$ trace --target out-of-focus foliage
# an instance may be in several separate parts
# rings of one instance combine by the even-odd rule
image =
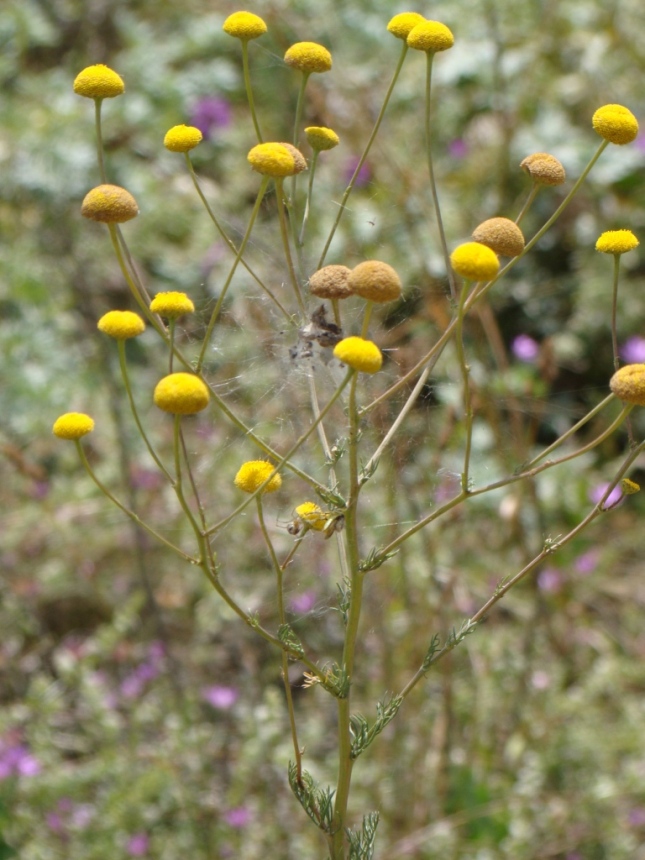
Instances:
[[[94,329],[101,313],[130,303],[104,229],[81,220],[80,201],[98,181],[91,103],[72,93],[72,78],[86,65],[105,61],[125,78],[127,95],[103,105],[108,175],[135,195],[142,214],[126,231],[149,290],[186,289],[203,310],[211,304],[230,260],[201,209],[181,157],[163,150],[163,134],[174,124],[192,121],[207,99],[219,101],[220,113],[193,159],[208,196],[233,237],[242,235],[258,183],[245,160],[254,139],[244,94],[238,44],[220,31],[233,3],[78,0],[13,0],[0,6],[0,431],[2,486],[0,696],[0,856],[87,859],[111,856],[288,858],[315,857],[323,851],[284,783],[289,742],[277,664],[195,575],[136,533],[80,473],[74,453],[50,435],[53,419],[68,408],[91,412],[104,430],[89,447],[103,480],[135,495],[138,505],[180,543],[180,514],[149,468],[123,413],[113,354]],[[626,502],[521,589],[405,703],[403,712],[355,767],[356,807],[381,809],[381,858],[634,860],[645,841],[642,732],[645,692],[640,500]],[[599,105],[618,101],[644,117],[645,9],[639,1],[527,3],[450,0],[427,13],[451,26],[457,45],[436,63],[434,143],[442,207],[451,244],[466,240],[481,219],[516,215],[529,189],[518,163],[533,150],[553,152],[574,181],[598,143],[589,120]],[[540,343],[540,361],[491,370],[481,358],[482,395],[520,398],[548,440],[606,394],[611,369],[611,265],[592,250],[601,231],[627,226],[643,239],[645,136],[631,146],[609,148],[562,219],[490,300],[507,347],[522,334]],[[500,578],[522,565],[521,528],[543,541],[554,522],[573,523],[625,440],[619,438],[588,461],[588,474],[562,471],[541,485],[541,521],[521,523],[523,497],[511,493],[476,503],[472,522],[459,513],[439,532],[430,531],[371,576],[363,646],[374,664],[364,706],[394,689],[424,655],[429,628],[445,634],[484,601]],[[310,233],[323,237],[378,112],[401,47],[384,29],[399,7],[384,1],[279,0],[257,4],[270,33],[249,47],[260,120],[275,140],[290,140],[298,85],[281,57],[292,42],[309,38],[332,48],[334,70],[311,80],[306,122],[334,127],[342,144],[321,158]],[[422,149],[424,57],[409,55],[361,186],[334,242],[330,263],[384,256],[403,275],[412,320],[384,319],[404,356],[407,328],[426,327],[431,338],[445,285]],[[286,345],[272,341],[252,301],[232,299],[229,318],[240,378],[220,382],[251,416],[260,402],[276,425],[285,411]],[[449,482],[422,443],[433,424],[433,396],[449,403],[451,370],[411,422],[389,499],[374,499],[402,521],[413,521]],[[320,650],[336,635],[335,584],[312,543],[309,575],[288,585],[294,629]],[[275,615],[271,585],[257,565],[258,537],[239,528],[221,554],[237,589],[258,612]],[[199,475],[218,504],[234,505],[226,464],[230,429],[198,418],[191,427],[191,449],[207,448]],[[334,719],[319,691],[294,687],[316,778],[331,779]],[[645,333],[642,253],[625,258],[620,293],[621,340]],[[269,200],[252,244],[253,263],[280,283]],[[128,351],[140,391],[150,390],[159,374],[155,339],[146,335]],[[474,439],[482,474],[504,443],[483,421]],[[524,225],[528,236],[546,220],[564,194],[558,189],[540,196]],[[263,364],[255,353],[259,342],[275,361]],[[292,516],[288,508],[276,515],[275,531]]]

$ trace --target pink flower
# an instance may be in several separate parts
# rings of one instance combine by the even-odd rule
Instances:
[[[237,688],[219,685],[215,685],[201,691],[203,698],[214,708],[220,710],[230,710],[239,698],[239,691]]]
[[[521,334],[513,339],[511,346],[511,350],[514,356],[519,360],[526,363],[535,363],[539,355],[540,349],[538,342],[526,334]]]
[[[232,827],[236,829],[244,828],[251,821],[251,812],[245,806],[241,806],[230,809],[224,813],[224,820]]]
[[[136,857],[140,857],[144,856],[148,853],[149,845],[149,838],[146,833],[141,832],[131,836],[126,845],[126,849],[131,856]]]
[[[610,485],[609,482],[603,482],[590,490],[589,494],[589,498],[592,503],[596,505],[600,503]],[[621,501],[623,497],[620,487],[617,484],[603,503],[603,508],[609,508]]]

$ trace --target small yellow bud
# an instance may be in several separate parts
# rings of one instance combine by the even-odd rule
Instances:
[[[357,371],[373,374],[379,371],[382,365],[382,354],[378,347],[372,342],[356,336],[352,336],[343,339],[335,346],[333,354],[338,360]]]
[[[528,156],[520,163],[520,167],[532,178],[535,183],[546,186],[556,186],[564,183],[566,178],[565,169],[559,160],[553,156],[547,153],[535,153]]]
[[[455,272],[465,278],[472,281],[488,281],[495,277],[499,270],[499,261],[496,254],[487,246],[477,242],[468,242],[457,247],[450,256],[451,263]]]
[[[624,495],[631,495],[635,494],[639,492],[641,488],[639,484],[627,478],[622,478],[620,486],[622,491]]]
[[[618,145],[624,145],[630,143],[636,138],[639,128],[638,122],[633,114],[625,107],[621,105],[609,104],[600,108],[593,114],[592,123],[594,130],[605,140]]]
[[[182,372],[178,372],[168,375],[159,381],[154,391],[154,402],[161,409],[166,412],[177,415],[185,415],[194,414],[204,409],[209,403],[210,396],[207,386],[200,378],[193,374]]]
[[[270,462],[259,460],[254,461],[248,461],[241,466],[234,479],[235,485],[240,489],[250,494],[255,492],[269,477],[274,470],[274,466]],[[282,480],[280,474],[276,472],[263,489],[262,493],[271,493],[277,491],[282,486]]]
[[[295,515],[307,526],[311,529],[318,531],[323,531],[327,522],[328,516],[319,506],[312,502],[305,502],[295,508]]]
[[[323,46],[313,42],[300,42],[291,46],[285,53],[284,60],[286,64],[305,73],[323,73],[329,71],[332,66],[332,57],[330,52]]]
[[[423,23],[427,20],[418,13],[411,12],[396,14],[390,21],[387,26],[387,30],[397,38],[406,40],[411,30],[419,24]]]
[[[247,159],[256,172],[277,178],[294,175],[306,169],[306,161],[302,153],[290,144],[270,142],[258,144],[249,151]]]
[[[596,250],[603,253],[616,255],[626,253],[634,249],[639,246],[639,241],[631,231],[626,229],[612,231],[607,231],[601,234],[596,243]]]
[[[95,425],[93,420],[89,415],[81,413],[67,413],[60,416],[54,423],[52,430],[53,434],[59,438],[69,440],[78,440],[93,430]]]
[[[328,265],[317,271],[309,278],[309,288],[311,293],[318,297],[326,299],[342,299],[351,295],[352,291],[347,282],[352,271],[348,267],[341,265]]]
[[[609,383],[611,391],[621,400],[625,402],[641,406],[645,405],[645,364],[631,364],[623,367],[614,373]]]
[[[352,271],[348,279],[348,286],[351,292],[365,299],[378,303],[385,303],[398,299],[402,291],[401,281],[396,271],[388,264],[380,261],[370,260],[359,264]]]
[[[74,92],[82,96],[95,99],[112,98],[124,93],[125,88],[122,78],[114,71],[107,66],[102,64],[90,66],[82,70],[76,77],[73,84]]]
[[[121,311],[115,310],[106,313],[99,320],[97,324],[98,329],[117,340],[126,340],[137,336],[145,330],[145,324],[142,318],[136,313],[129,311]]]
[[[157,293],[150,304],[150,310],[165,319],[176,319],[186,314],[194,312],[195,308],[191,299],[184,292],[178,292],[171,291],[165,292]]]
[[[202,132],[196,127],[184,125],[173,126],[166,134],[164,138],[164,146],[169,150],[175,152],[186,152],[196,147],[202,141],[203,137]]]
[[[226,33],[243,41],[248,41],[259,37],[267,31],[267,26],[263,19],[256,15],[245,11],[240,11],[234,13],[227,17],[223,25],[223,29]]]
[[[495,217],[482,222],[475,230],[472,235],[474,241],[485,245],[498,254],[509,257],[516,257],[524,251],[525,241],[521,229],[512,220],[502,217]]]
[[[104,223],[124,223],[136,217],[139,211],[136,201],[130,193],[120,186],[105,184],[96,187],[87,193],[83,201],[81,211],[82,215],[91,220]]]
[[[306,127],[305,132],[307,140],[312,149],[316,151],[326,151],[332,149],[340,143],[338,135],[331,129],[324,127]]]
[[[454,44],[454,36],[448,27],[440,22],[424,20],[411,29],[407,37],[407,43],[409,47],[418,50],[431,53],[437,53],[451,48]]]

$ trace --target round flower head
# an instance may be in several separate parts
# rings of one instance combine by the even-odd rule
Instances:
[[[401,295],[402,287],[399,276],[391,266],[383,262],[372,260],[357,265],[352,271],[348,280],[348,286],[353,293],[373,302],[384,303],[398,299]]]
[[[499,270],[499,262],[496,254],[491,248],[478,242],[469,242],[458,246],[450,256],[451,263],[455,272],[465,278],[472,281],[488,281],[495,277]]]
[[[306,161],[300,152],[290,144],[282,143],[262,143],[255,146],[249,151],[247,159],[255,171],[261,174],[278,178],[279,177],[291,176],[301,172],[306,168]]]
[[[635,116],[625,107],[621,105],[609,104],[597,109],[592,118],[592,124],[595,131],[605,140],[618,145],[624,145],[633,141],[638,134],[639,126]]]
[[[123,94],[125,89],[123,80],[117,73],[105,65],[99,64],[90,66],[82,70],[76,77],[73,84],[74,92],[84,97],[96,99],[111,98]]]
[[[357,336],[353,336],[342,339],[336,346],[333,353],[338,360],[350,367],[358,371],[372,374],[378,372],[382,365],[382,353],[374,343]]]
[[[254,493],[269,477],[274,470],[274,466],[269,462],[261,460],[248,461],[241,466],[235,477],[234,482],[237,487],[247,493]],[[282,480],[280,474],[276,472],[263,489],[262,493],[269,493],[277,491],[282,486]]]
[[[136,217],[139,211],[136,201],[130,193],[120,186],[105,184],[96,187],[87,193],[83,201],[81,211],[82,215],[91,220],[104,223],[124,223]]]
[[[291,46],[285,54],[284,59],[286,64],[305,73],[321,73],[329,71],[332,66],[332,57],[329,51],[323,46],[313,42],[300,42]]]
[[[333,130],[325,127],[312,127],[305,128],[305,134],[308,142],[312,149],[316,151],[324,151],[332,149],[339,144],[339,137]]]
[[[173,126],[166,134],[164,138],[164,146],[169,150],[175,152],[186,152],[196,147],[202,141],[203,137],[202,132],[196,127],[184,125]]]
[[[521,230],[512,220],[502,217],[495,217],[482,222],[475,230],[472,235],[473,240],[489,247],[497,254],[509,257],[516,257],[524,251],[525,241]]]
[[[61,415],[54,423],[52,430],[53,434],[59,438],[70,440],[77,440],[91,432],[94,428],[94,420],[87,414],[73,412]]]
[[[546,186],[556,186],[564,183],[566,176],[564,167],[558,159],[547,153],[535,153],[528,156],[520,163],[520,167],[532,178],[535,183]]]
[[[136,313],[129,311],[121,311],[115,310],[106,313],[99,320],[97,324],[98,329],[117,340],[126,340],[137,336],[145,330],[145,324],[142,318]]]
[[[347,267],[342,265],[328,265],[317,271],[309,278],[309,288],[311,293],[318,297],[328,299],[340,299],[345,298],[353,293],[347,282],[352,271]]]
[[[226,33],[243,41],[248,41],[259,37],[267,31],[267,26],[263,19],[256,15],[245,11],[240,11],[234,13],[227,17],[223,25],[223,29]]]
[[[161,409],[166,412],[177,415],[185,415],[194,414],[204,409],[208,405],[210,397],[208,389],[204,382],[194,374],[178,372],[169,375],[160,380],[154,391],[154,402]]]
[[[387,30],[397,38],[405,40],[413,28],[419,24],[424,23],[426,19],[418,13],[411,12],[396,14],[390,21],[387,26]]]
[[[323,531],[327,522],[328,516],[319,506],[312,502],[305,502],[295,508],[295,515],[307,526],[311,529],[318,531]]]
[[[645,405],[645,364],[631,364],[623,367],[614,373],[610,381],[610,389],[619,399],[625,402],[642,406]]]
[[[194,312],[195,308],[193,302],[185,293],[169,291],[165,292],[157,293],[150,304],[151,311],[166,319],[176,319],[188,313]]]
[[[451,48],[454,44],[454,36],[448,27],[440,22],[424,20],[411,29],[407,37],[407,43],[409,47],[418,50],[433,53],[440,52]]]
[[[624,229],[620,230],[603,232],[596,242],[596,250],[603,253],[612,254],[622,254],[632,250],[639,246],[639,242],[635,235],[629,230]]]

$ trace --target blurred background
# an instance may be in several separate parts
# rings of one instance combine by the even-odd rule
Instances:
[[[133,193],[142,213],[123,230],[148,291],[185,290],[199,308],[180,334],[186,345],[196,342],[230,264],[229,252],[204,214],[181,157],[162,148],[166,129],[181,122],[199,126],[205,138],[192,157],[206,195],[234,240],[241,237],[259,184],[245,158],[255,141],[244,92],[239,44],[220,29],[237,4],[196,0],[8,0],[0,6],[0,488],[0,858],[176,858],[182,850],[197,858],[324,857],[323,843],[289,791],[286,778],[290,744],[278,657],[224,608],[197,573],[137,532],[84,475],[73,447],[52,437],[51,424],[62,411],[88,411],[98,424],[86,447],[93,466],[114,492],[177,543],[190,546],[183,518],[137,439],[122,392],[115,345],[96,333],[96,321],[107,309],[133,307],[104,229],[80,218],[80,201],[98,183],[92,103],[73,94],[72,79],[87,65],[106,62],[125,79],[126,95],[103,104],[107,176]],[[399,716],[354,768],[353,812],[381,811],[377,858],[559,860],[645,859],[645,655],[642,521],[645,505],[638,495],[623,500],[521,586],[407,699]],[[619,102],[644,117],[645,9],[639,0],[525,0],[453,0],[414,10],[449,25],[456,47],[435,59],[433,138],[440,197],[450,246],[467,240],[478,222],[498,214],[515,219],[531,187],[518,163],[535,150],[553,153],[567,168],[567,185],[541,192],[522,225],[529,237],[552,213],[599,145],[590,118],[600,105]],[[475,481],[495,480],[551,442],[607,395],[613,367],[610,328],[612,260],[593,251],[599,233],[625,227],[644,237],[645,133],[627,147],[610,146],[556,226],[496,289],[467,332],[476,392]],[[363,626],[359,702],[371,719],[378,699],[401,688],[422,660],[432,633],[446,634],[482,605],[498,583],[586,515],[625,455],[628,437],[622,432],[595,451],[525,487],[492,494],[457,509],[371,575]],[[254,92],[266,138],[290,141],[299,80],[281,59],[293,41],[320,41],[333,53],[333,70],[309,80],[305,124],[331,126],[341,137],[339,148],[320,157],[304,267],[312,274],[344,188],[371,131],[401,51],[386,22],[406,8],[385,0],[260,0],[251,10],[266,19],[269,33],[249,46]],[[403,277],[404,300],[376,316],[391,378],[421,357],[450,316],[425,164],[423,131],[425,58],[412,50],[327,261],[352,266],[369,257],[388,261]],[[306,374],[288,355],[297,338],[242,271],[236,277],[207,367],[222,396],[279,450],[299,427],[288,411],[307,400]],[[459,370],[443,360],[368,496],[366,546],[391,540],[396,522],[410,523],[454,494],[463,441],[457,423]],[[321,663],[336,658],[340,642],[335,545],[311,535],[286,590],[291,622]],[[238,502],[231,482],[238,464],[257,452],[211,410],[188,424],[189,449],[213,522]],[[261,540],[249,517],[231,528],[217,550],[230,590],[274,628],[277,608]],[[334,778],[334,712],[322,690],[303,690],[297,665],[293,684],[308,769],[324,783]],[[645,362],[645,262],[640,248],[623,259],[619,300],[619,341],[624,362]],[[142,413],[161,449],[170,442],[171,427],[151,406],[150,394],[167,361],[150,330],[127,348]],[[276,239],[275,198],[268,197],[247,258],[278,290],[287,277]],[[303,487],[272,500],[271,527],[284,556],[292,540],[285,530]],[[394,414],[386,408],[372,419],[377,434]],[[598,418],[581,438],[585,442],[607,425]],[[634,435],[643,438],[645,420],[635,412]],[[348,328],[360,318],[350,304]]]

